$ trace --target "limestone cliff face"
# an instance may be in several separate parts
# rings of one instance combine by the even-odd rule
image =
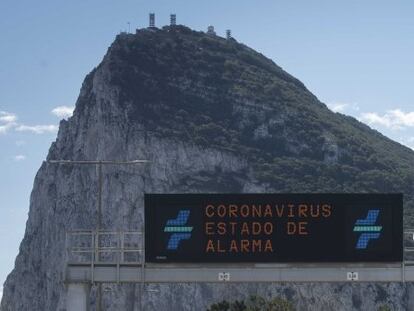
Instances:
[[[193,192],[370,191],[404,191],[406,198],[406,220],[410,221],[413,192],[414,153],[401,145],[391,141],[353,119],[331,112],[298,81],[266,58],[234,40],[228,41],[179,26],[160,30],[141,30],[134,34],[118,36],[100,65],[87,76],[81,90],[74,115],[67,121],[62,121],[56,142],[51,145],[48,159],[101,160],[122,160],[147,159],[153,162],[144,165],[104,168],[103,228],[114,230],[139,230],[143,222],[143,194],[154,192],[178,193]],[[65,309],[64,273],[65,261],[64,239],[66,230],[89,229],[96,227],[97,173],[94,168],[48,164],[44,162],[35,179],[26,231],[15,266],[5,283],[1,311],[60,311]],[[159,292],[146,291],[143,298],[146,310],[203,310],[211,303],[223,299],[241,298],[249,294],[278,295],[293,301],[298,310],[373,310],[386,303],[396,310],[413,310],[413,286],[397,284],[245,284],[233,285],[185,284],[165,285],[147,285]],[[132,285],[116,286],[104,296],[104,310],[138,310],[139,288]],[[91,306],[95,298],[92,290]]]

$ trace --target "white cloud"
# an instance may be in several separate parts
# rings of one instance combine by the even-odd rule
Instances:
[[[391,127],[391,123],[389,119],[390,118],[384,117],[386,116],[381,116],[378,114],[374,112],[370,112],[366,113],[362,113],[360,117],[360,120],[369,124],[374,125],[378,125],[383,126],[389,128]]]
[[[22,140],[19,140],[15,142],[16,146],[20,147],[26,145],[26,141]]]
[[[414,111],[410,111],[406,112],[398,108],[388,110],[382,113],[376,112],[362,112],[358,103],[350,103],[339,101],[334,101],[327,104],[328,108],[334,112],[338,112],[353,116],[362,122],[368,124],[392,139],[401,143],[414,150]]]
[[[50,112],[56,116],[60,118],[67,118],[72,116],[74,109],[74,107],[64,106],[59,106],[55,108]]]
[[[15,114],[3,111],[0,111],[0,122],[4,124],[8,124],[13,123],[17,121],[17,116]]]
[[[16,127],[16,131],[21,132],[31,132],[36,134],[53,133],[57,131],[58,130],[58,126],[56,125],[36,125],[32,126],[24,125],[19,125]]]
[[[18,118],[16,114],[4,111],[0,111],[0,134],[4,134],[12,130],[19,132],[29,132],[37,134],[51,133],[55,133],[58,129],[57,125],[50,124],[46,125],[28,125],[17,122]],[[21,146],[25,143],[21,141],[16,143],[17,146]],[[59,113],[64,113],[63,108]],[[65,107],[68,108],[70,107]]]
[[[6,133],[16,125],[13,123],[6,123],[8,124],[4,124],[0,125],[0,134],[2,134]]]
[[[358,103],[349,103],[343,102],[335,101],[327,104],[328,108],[332,110],[334,112],[344,113],[348,111],[353,112],[358,112],[360,109]]]
[[[27,158],[26,157],[25,155],[18,154],[20,155],[16,155],[13,157],[14,161],[18,162],[23,161]]]
[[[414,127],[414,112],[405,112],[399,109],[395,109],[393,110],[389,110],[384,114],[381,115],[375,112],[361,113],[360,120],[367,123],[371,125],[377,125],[385,127],[390,129],[397,130],[403,129],[411,127]]]
[[[2,134],[6,133],[14,127],[16,126],[17,117],[15,114],[4,111],[0,111],[0,134]]]

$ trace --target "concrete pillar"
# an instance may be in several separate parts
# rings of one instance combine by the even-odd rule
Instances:
[[[89,307],[90,285],[83,283],[69,283],[67,287],[66,307],[66,311],[89,311]]]

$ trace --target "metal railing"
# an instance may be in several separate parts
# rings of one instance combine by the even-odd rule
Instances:
[[[404,245],[403,252],[404,250],[403,257],[403,265],[406,266],[410,266],[414,265],[414,229],[406,229],[404,232],[403,241]]]
[[[66,233],[66,240],[67,262],[69,264],[144,264],[144,231],[108,231],[82,230],[75,230]],[[408,264],[414,264],[414,229],[408,229],[404,231],[404,261]]]
[[[71,279],[87,281],[95,284],[100,282],[104,283],[108,283],[136,282],[141,283],[141,291],[147,279],[146,273],[153,273],[151,280],[158,278],[163,282],[171,278],[174,280],[169,269],[176,269],[175,273],[182,274],[184,280],[188,273],[193,273],[193,277],[205,278],[205,275],[201,276],[195,274],[198,270],[190,267],[187,273],[185,265],[180,267],[168,266],[162,271],[153,271],[145,265],[145,244],[144,233],[141,231],[109,231],[83,230],[71,231],[66,233],[67,265],[67,276]],[[400,276],[402,282],[406,282],[406,276],[411,282],[414,278],[414,230],[407,229],[404,233],[403,262],[393,264],[392,269],[401,269],[397,273],[397,281]],[[354,269],[380,269],[382,267],[377,265],[368,266],[358,266]],[[372,280],[372,271],[365,275],[365,279]],[[390,266],[382,266],[386,271],[390,272]],[[217,272],[217,267],[211,267],[213,274]],[[389,280],[391,275],[385,275],[383,280]],[[233,269],[245,269],[236,265]],[[260,267],[250,269],[261,271]],[[242,272],[238,277],[243,279]],[[161,276],[164,272],[168,276]],[[394,274],[392,280],[396,279]],[[301,268],[306,270],[306,266]],[[275,265],[274,269],[279,267]],[[324,267],[329,269],[329,266]]]
[[[82,230],[75,230],[66,233],[66,238],[67,264],[142,264],[144,261],[144,235],[142,231],[108,231]]]

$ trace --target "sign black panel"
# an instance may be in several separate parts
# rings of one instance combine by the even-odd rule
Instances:
[[[403,194],[146,194],[145,198],[146,242],[146,262],[168,263],[201,262],[207,263],[268,262],[397,262],[403,260]]]

